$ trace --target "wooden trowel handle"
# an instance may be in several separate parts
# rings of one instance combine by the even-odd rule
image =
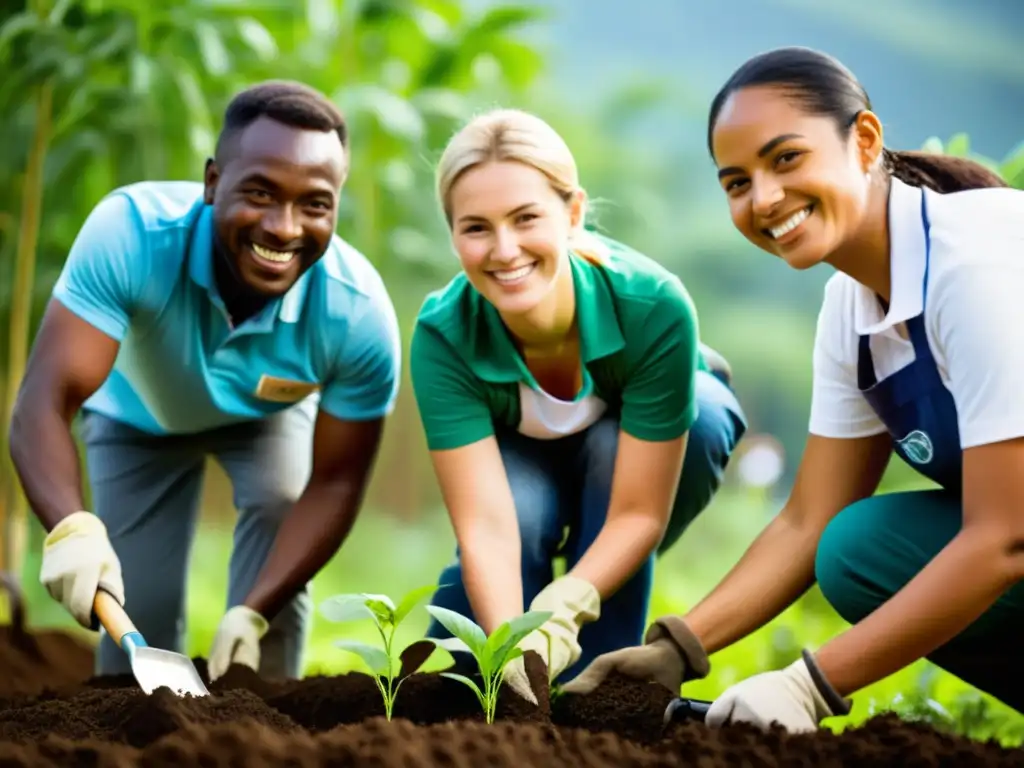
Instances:
[[[100,622],[112,639],[119,644],[124,636],[129,633],[137,632],[136,628],[124,609],[113,596],[100,587],[95,596],[93,608]]]

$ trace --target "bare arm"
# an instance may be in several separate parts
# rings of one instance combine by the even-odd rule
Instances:
[[[56,300],[50,300],[31,352],[12,415],[9,437],[11,457],[31,508],[49,532],[65,516],[84,508],[79,457],[70,426],[84,401],[96,391],[110,373],[118,352],[119,343],[74,314]]]
[[[323,568],[344,542],[356,520],[379,448],[383,427],[383,418],[367,421],[342,421],[321,410],[315,425],[311,476],[301,496],[287,514],[275,538],[270,554],[244,604],[270,621],[298,591]]]
[[[463,579],[476,620],[488,634],[504,622],[521,614],[524,610],[521,568],[521,541],[514,501],[495,438],[489,437],[456,449],[432,451],[431,455],[441,492],[451,520],[460,550]]]
[[[569,573],[594,585],[603,600],[614,594],[637,570],[655,549],[663,536],[669,519],[685,453],[687,436],[664,442],[643,441],[620,430],[611,496],[606,521],[598,536]]]
[[[720,584],[685,616],[686,624],[701,641],[709,655],[732,644],[760,628],[788,607],[814,583],[814,563],[818,542],[827,523],[845,507],[874,493],[891,456],[890,436],[884,434],[856,439],[835,439],[810,435],[790,499],[777,517],[766,527]]]
[[[930,653],[962,631],[988,609],[1009,588],[1024,578],[1024,467],[1024,437],[967,449],[964,453],[963,529],[907,585],[862,621],[825,645],[815,654],[822,671],[838,692],[845,696],[895,672]]]

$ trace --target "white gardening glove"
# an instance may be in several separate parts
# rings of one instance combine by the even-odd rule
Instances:
[[[207,667],[209,679],[211,683],[223,675],[232,663],[243,664],[257,672],[260,661],[260,641],[269,629],[269,623],[262,615],[243,605],[233,607],[225,613],[218,627],[208,659]]]
[[[93,618],[93,601],[98,590],[101,586],[123,606],[125,599],[120,561],[114,551],[108,537],[105,525],[96,515],[85,511],[77,511],[61,520],[44,539],[39,580],[54,600],[60,602],[79,624],[88,629],[95,629]]]
[[[814,732],[823,718],[850,713],[850,702],[840,697],[823,676],[809,653],[804,652],[803,657],[784,669],[755,675],[730,687],[710,705],[705,721],[708,726],[718,727],[727,723],[747,722],[766,729],[775,722],[790,732]]]
[[[529,606],[530,610],[551,611],[553,615],[544,624],[521,641],[518,647],[525,651],[532,650],[537,652],[547,665],[549,682],[578,660],[581,654],[581,648],[578,642],[578,634],[583,625],[596,620],[600,614],[600,597],[593,585],[586,581],[572,576],[563,576],[551,583],[535,597]],[[530,688],[523,657],[518,657],[505,667],[504,680],[518,695],[536,705],[538,700]]]

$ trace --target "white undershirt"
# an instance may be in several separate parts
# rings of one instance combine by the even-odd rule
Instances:
[[[942,381],[952,393],[956,404],[962,449],[1024,435],[1024,190],[984,189],[946,195],[927,193],[932,239],[924,327]],[[841,272],[827,282],[817,325],[814,353],[810,432],[821,436],[853,438],[885,432],[886,428],[857,388],[858,334],[869,334],[876,375],[879,382],[915,359],[912,343],[898,334],[897,326],[921,312],[925,261],[925,250],[920,200],[921,191],[894,179],[890,204],[890,227],[892,246],[892,294],[889,312],[884,315],[871,291]]]
[[[542,389],[533,389],[525,382],[520,381],[519,388],[521,417],[518,431],[527,436],[540,439],[555,439],[582,431],[598,421],[607,409],[607,404],[595,395],[589,394],[575,401],[566,401],[554,397]]]

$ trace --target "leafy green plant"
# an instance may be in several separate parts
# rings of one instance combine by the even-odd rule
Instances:
[[[328,621],[339,623],[369,619],[373,621],[382,639],[383,648],[352,640],[339,640],[334,643],[336,647],[357,654],[368,667],[383,697],[386,718],[391,721],[395,699],[402,683],[422,666],[432,654],[436,646],[431,640],[419,640],[406,647],[400,654],[397,675],[393,651],[395,631],[400,624],[422,600],[428,597],[438,588],[434,585],[413,589],[396,604],[387,595],[364,593],[342,594],[327,599],[321,606],[321,612]]]
[[[548,611],[529,611],[500,625],[488,636],[480,626],[465,616],[446,608],[430,605],[425,609],[455,637],[431,642],[449,651],[468,651],[474,656],[482,678],[483,688],[470,678],[456,673],[442,672],[442,676],[462,682],[474,692],[483,709],[487,723],[494,723],[498,694],[507,664],[523,655],[523,650],[517,647],[520,641],[550,618],[552,613]]]

